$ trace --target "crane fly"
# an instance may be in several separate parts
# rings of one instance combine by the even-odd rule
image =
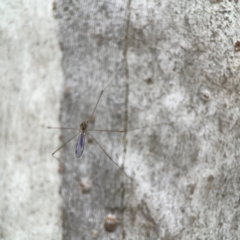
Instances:
[[[93,136],[94,135],[90,134],[90,131],[101,132],[124,132],[124,130],[88,130],[88,125],[91,121],[92,118],[93,120],[94,114],[95,112],[102,96],[104,91],[109,85],[111,82],[101,91],[101,92],[96,103],[93,111],[90,117],[87,121],[82,121],[84,122],[80,123],[80,128],[70,128],[52,127],[48,126],[47,128],[52,129],[72,130],[79,130],[79,131],[76,135],[72,136],[69,140],[62,145],[52,153],[52,156],[56,159],[61,162],[61,160],[56,157],[55,154],[56,153],[61,149],[68,143],[76,137],[78,136],[78,138],[75,147],[75,154],[77,158],[80,158],[82,155],[84,151],[85,143],[85,137],[88,133],[95,142],[101,149],[106,155],[115,165],[119,169],[128,177],[130,178],[122,169],[111,157],[104,149],[99,143]]]

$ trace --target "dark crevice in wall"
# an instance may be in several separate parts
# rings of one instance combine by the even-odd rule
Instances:
[[[131,15],[131,0],[128,0],[127,11],[127,17],[125,34],[124,45],[124,49],[123,53],[125,69],[125,81],[126,79],[125,88],[125,101],[124,106],[125,104],[124,124],[124,128],[123,145],[124,143],[123,150],[123,155],[124,153],[122,167],[123,171],[124,169],[124,165],[126,156],[127,148],[127,140],[128,120],[128,107],[129,87],[129,75],[128,62],[127,55],[129,44],[128,40],[130,19]],[[122,212],[121,216],[122,218],[122,240],[125,240],[124,218],[124,209]],[[122,209],[123,209],[124,203],[125,193],[125,189],[124,182],[122,182],[122,194],[121,198],[122,202],[121,201]]]

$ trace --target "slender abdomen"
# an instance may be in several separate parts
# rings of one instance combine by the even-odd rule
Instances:
[[[84,149],[85,141],[85,133],[83,132],[81,132],[78,138],[75,150],[76,157],[79,158],[80,158],[83,153]]]

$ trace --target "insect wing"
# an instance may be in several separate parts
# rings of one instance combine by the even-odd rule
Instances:
[[[85,133],[83,132],[82,131],[78,138],[75,150],[76,157],[79,158],[80,158],[83,153],[84,149],[85,141]]]

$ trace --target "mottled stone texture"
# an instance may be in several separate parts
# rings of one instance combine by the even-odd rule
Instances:
[[[63,75],[61,69],[61,52],[58,45],[56,23],[53,17],[51,2],[47,1],[15,0],[17,1],[0,1],[0,112],[0,235],[0,240],[50,240],[62,238],[61,217],[61,199],[58,193],[61,180],[57,172],[58,166],[57,162],[52,158],[51,153],[59,141],[57,134],[47,129],[46,125],[59,125],[58,118],[63,81]]]
[[[234,46],[239,37],[239,6],[238,2],[182,1],[101,1],[82,3],[71,1],[57,1],[55,15],[58,21],[63,59],[63,69],[65,76],[65,94],[62,103],[62,126],[77,126],[90,115],[102,88],[111,83],[104,93],[97,110],[94,127],[100,129],[130,129],[156,125],[122,134],[95,134],[96,138],[119,165],[123,164],[126,173],[134,178],[132,183],[119,172],[97,145],[88,144],[82,158],[78,162],[74,156],[74,143],[63,152],[63,158],[66,164],[66,171],[63,176],[62,194],[65,202],[64,213],[64,239],[91,239],[95,233],[96,239],[165,239],[237,239],[240,232],[238,228],[239,216],[239,122],[239,58],[240,54],[234,50]],[[104,218],[109,212],[116,215],[120,220],[117,231],[110,234],[105,232],[103,225]],[[83,195],[78,188],[78,183],[83,176],[93,180],[91,194]],[[72,135],[64,132],[64,141]]]
[[[11,228],[11,224],[24,220],[12,214],[13,205],[26,206],[18,196],[20,187],[13,182],[18,180],[21,186],[31,181],[32,187],[21,195],[31,194],[50,204],[41,208],[33,197],[29,204],[28,221],[33,228],[21,226],[21,233],[16,231],[16,235],[37,231],[38,237],[28,239],[50,239],[38,232],[36,221],[44,218],[52,224],[54,217],[63,223],[62,236],[65,240],[81,239],[170,240],[239,239],[240,205],[239,149],[240,139],[239,106],[240,52],[237,47],[240,40],[240,7],[238,1],[175,1],[171,0],[155,1],[134,0],[130,1],[87,1],[59,0],[48,6],[47,15],[52,11],[58,26],[58,42],[39,41],[44,46],[38,53],[39,45],[31,43],[32,31],[20,31],[25,40],[15,44],[15,29],[7,26],[20,26],[10,20],[13,9],[3,16],[8,20],[6,27],[2,27],[1,50],[6,43],[2,40],[8,37],[14,50],[3,53],[1,59],[12,74],[7,75],[3,64],[1,87],[3,108],[1,145],[5,152],[1,161],[3,181],[1,192],[16,202],[4,200],[1,209],[11,209],[2,213],[1,218],[5,239],[15,239],[6,237]],[[52,136],[59,136],[57,130],[40,131],[36,124],[27,129],[22,127],[37,116],[42,126],[49,124],[54,125],[59,114],[58,109],[61,97],[60,126],[78,128],[82,121],[89,119],[101,91],[107,86],[88,129],[104,129],[125,130],[125,133],[90,132],[112,158],[131,178],[125,176],[110,160],[88,134],[82,158],[77,159],[74,152],[76,138],[70,142],[55,155],[61,160],[62,185],[59,192],[63,199],[63,207],[47,218],[46,209],[59,207],[59,200],[53,201],[58,191],[58,184],[49,191],[41,189],[40,194],[36,196],[34,186],[41,186],[41,180],[48,182],[57,174],[55,170],[46,167],[50,160],[50,154],[59,146]],[[41,36],[51,36],[56,33],[54,22],[39,11],[29,10],[29,19],[36,20],[39,13],[43,19],[32,27]],[[4,91],[11,76],[19,89],[25,89],[23,98],[15,91]],[[62,143],[71,138],[79,130],[62,130]],[[11,171],[22,172],[24,168],[33,178],[12,177]],[[20,58],[24,41],[33,58]],[[48,64],[60,61],[60,57],[55,55],[58,47],[62,52],[62,68]],[[65,77],[63,91],[57,78],[62,70]],[[33,94],[39,85],[50,95]],[[105,230],[113,228],[115,216],[118,220],[118,227],[110,233]],[[40,55],[47,56],[34,65],[32,59],[37,60]],[[41,230],[43,234],[54,228],[50,226]],[[18,214],[22,216],[25,210],[18,207]],[[31,88],[26,80],[26,76],[32,80]],[[23,111],[24,115],[19,117],[15,111]],[[42,168],[42,175],[38,175],[40,163]],[[21,160],[12,160],[21,154]],[[11,195],[5,186],[11,186]],[[61,239],[52,233],[52,239]],[[10,52],[10,60],[4,58]],[[48,145],[39,149],[42,143]],[[18,76],[22,81],[15,81]],[[56,167],[56,160],[51,163]],[[39,102],[38,108],[34,101]]]

